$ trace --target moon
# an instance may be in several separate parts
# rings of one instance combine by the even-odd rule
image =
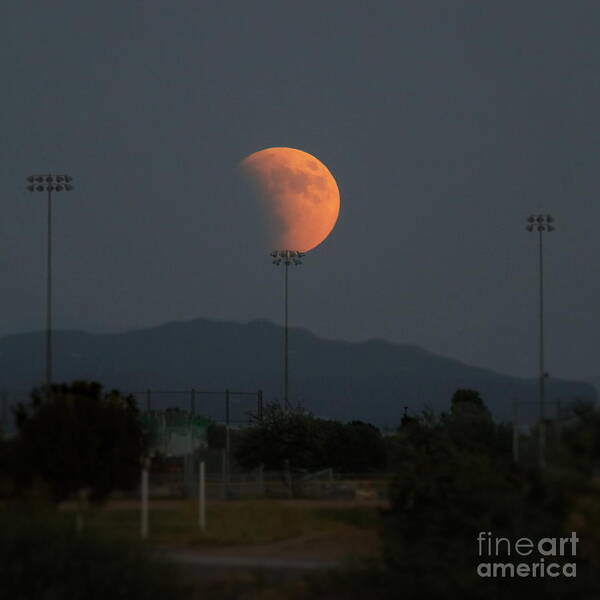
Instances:
[[[340,206],[340,197],[338,187],[332,174],[323,163],[313,156],[301,150],[285,147],[271,147],[251,154],[242,160],[239,165],[244,175],[249,179],[258,195],[262,208],[271,249],[306,252],[316,247],[326,239],[333,229],[338,218]]]

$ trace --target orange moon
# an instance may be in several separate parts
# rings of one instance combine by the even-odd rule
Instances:
[[[339,215],[340,203],[339,191],[334,177],[323,163],[313,156],[300,150],[284,147],[272,147],[253,153],[241,161],[240,168],[254,185],[262,204],[266,219],[271,249],[307,252],[323,242],[334,228]]]

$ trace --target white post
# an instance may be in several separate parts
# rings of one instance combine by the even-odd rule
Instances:
[[[205,462],[200,460],[199,471],[199,526],[202,532],[206,530],[206,505],[205,472]]]
[[[148,491],[149,469],[149,459],[144,459],[142,468],[141,481],[141,537],[145,540],[148,536]]]
[[[227,451],[226,447],[221,449],[222,457],[222,480],[221,491],[222,499],[227,499],[227,492],[228,488],[227,481]]]

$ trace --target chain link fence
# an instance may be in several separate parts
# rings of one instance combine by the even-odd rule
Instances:
[[[268,471],[260,468],[246,471],[234,467],[227,473],[225,449],[204,449],[195,455],[187,455],[181,459],[169,458],[151,463],[149,475],[149,492],[152,500],[172,500],[197,497],[199,482],[199,464],[201,460],[205,463],[205,481],[206,499],[211,500],[239,500],[257,498],[290,499],[339,499],[373,501],[386,500],[387,490],[392,475],[388,473],[373,473],[341,474],[327,468],[316,472],[302,472]],[[137,489],[130,492],[117,494],[118,498],[138,499],[140,491]]]
[[[193,416],[199,416],[216,423],[237,426],[243,426],[262,419],[263,401],[263,395],[261,390],[251,392],[230,390],[212,391],[191,388],[186,390],[160,390],[150,389],[134,392],[123,392],[123,395],[132,395],[141,414],[150,413],[158,414],[169,409],[175,409],[186,412]],[[14,414],[14,410],[19,403],[29,404],[31,393],[26,391],[0,391],[0,432],[6,437],[11,437],[15,435],[17,430]]]

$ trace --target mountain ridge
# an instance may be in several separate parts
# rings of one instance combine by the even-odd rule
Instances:
[[[291,327],[289,331],[290,399],[292,403],[300,402],[309,410],[322,416],[344,420],[362,419],[378,425],[397,426],[405,405],[415,414],[427,406],[436,411],[447,410],[452,393],[459,387],[477,388],[494,415],[501,420],[510,420],[512,413],[512,401],[517,398],[533,410],[537,397],[538,380],[507,375],[436,354],[413,344],[400,344],[377,338],[356,342],[321,338],[303,327]],[[158,326],[113,333],[92,333],[71,329],[54,331],[54,381],[69,381],[75,379],[96,379],[107,387],[128,391],[136,389],[212,389],[263,390],[266,401],[281,400],[283,360],[283,327],[264,319],[255,319],[245,323],[201,318],[164,323]],[[0,337],[0,386],[7,390],[27,390],[43,383],[45,359],[44,332],[28,332]],[[568,400],[578,396],[596,401],[597,391],[589,382],[550,379],[547,384],[549,406],[555,399]]]

